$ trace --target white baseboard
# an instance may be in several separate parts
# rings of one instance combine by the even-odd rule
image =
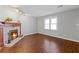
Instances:
[[[35,33],[30,33],[23,36],[25,36],[35,34],[38,32]]]
[[[79,40],[76,40],[72,39],[59,36],[54,35],[50,35],[45,33],[39,33],[42,34],[54,37],[60,38],[66,40],[73,41],[74,42],[78,42],[79,44]]]
[[[21,40],[23,37],[24,39],[24,36],[35,34],[37,33],[29,33],[31,34],[27,34],[23,36],[16,39],[9,44],[5,44],[5,47],[11,47]],[[72,39],[63,37],[58,36],[54,35],[51,35],[43,33],[38,33],[41,34],[42,34],[54,37],[60,38],[66,40],[73,41],[74,42],[78,42],[79,44],[79,41],[77,40]]]

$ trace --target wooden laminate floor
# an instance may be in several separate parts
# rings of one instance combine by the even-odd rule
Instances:
[[[29,35],[25,37],[17,43],[12,47],[2,47],[2,49],[0,49],[0,52],[3,53],[54,53],[52,52],[56,53],[60,53],[59,52],[63,53],[64,52],[68,53],[72,52],[70,53],[77,52],[78,54],[79,50],[79,43],[66,40],[60,39],[61,38],[52,37],[40,34],[35,34],[33,35]]]

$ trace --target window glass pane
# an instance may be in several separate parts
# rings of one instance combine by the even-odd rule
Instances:
[[[57,30],[57,17],[53,18],[49,18],[44,20],[44,29],[46,29]]]
[[[51,24],[51,30],[57,30],[57,25],[55,24]]]
[[[51,23],[57,23],[57,18],[51,18]]]
[[[45,19],[45,24],[49,24],[49,19]]]
[[[49,19],[45,19],[44,29],[49,29]]]

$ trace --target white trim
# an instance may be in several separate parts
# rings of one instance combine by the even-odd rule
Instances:
[[[76,40],[72,39],[59,36],[53,35],[51,35],[43,33],[38,33],[41,34],[42,34],[54,37],[60,38],[66,40],[73,41],[74,42],[78,42],[79,44],[79,40]]]
[[[35,34],[38,32],[35,33],[30,33],[23,36],[25,36]]]
[[[37,33],[29,33],[31,34],[27,34],[23,36],[16,39],[9,44],[5,44],[5,47],[11,47],[21,40],[23,37],[24,39],[24,36],[35,34]],[[76,40],[72,39],[74,40],[67,38],[54,35],[51,35],[43,33],[38,33],[41,34],[42,34],[54,37],[60,38],[66,40],[73,41],[74,42],[78,42],[79,44],[79,41],[77,40]]]

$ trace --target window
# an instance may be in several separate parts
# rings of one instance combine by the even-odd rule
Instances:
[[[49,19],[45,19],[45,27],[44,25],[45,29],[49,29]]]
[[[55,17],[56,18],[51,18],[51,30],[57,30],[57,18]]]
[[[57,30],[57,17],[53,17],[55,18],[51,18],[45,19],[45,21],[44,28],[47,29],[53,30]]]

